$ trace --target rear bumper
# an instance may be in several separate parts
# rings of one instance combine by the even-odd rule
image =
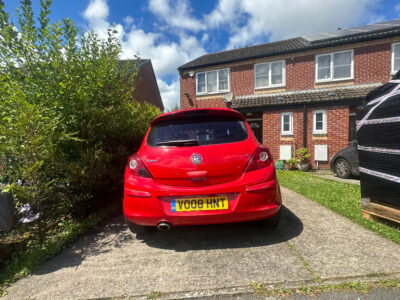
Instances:
[[[279,185],[276,179],[275,171],[272,163],[269,167],[244,174],[236,180],[231,182],[209,186],[191,187],[171,186],[159,184],[152,179],[146,178],[142,178],[126,174],[125,178],[124,199],[124,213],[127,219],[136,224],[150,226],[156,226],[159,222],[164,221],[169,222],[172,226],[183,225],[212,224],[238,222],[265,219],[273,216],[280,210],[281,204],[281,198]],[[228,210],[220,211],[171,212],[171,200],[179,198],[192,197],[194,196],[227,196],[229,201]]]

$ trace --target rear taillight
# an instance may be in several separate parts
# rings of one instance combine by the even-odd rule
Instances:
[[[270,153],[269,149],[261,145],[259,146],[258,146],[251,158],[245,170],[245,172],[249,172],[267,167],[269,165],[272,163],[272,157]]]
[[[151,178],[150,172],[149,172],[141,159],[137,154],[133,154],[128,158],[128,162],[127,169],[130,174],[141,177],[147,178]]]

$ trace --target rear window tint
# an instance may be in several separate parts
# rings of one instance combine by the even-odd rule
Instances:
[[[247,129],[244,121],[238,119],[233,117],[219,116],[214,117],[191,117],[174,119],[159,123],[153,126],[150,131],[147,140],[148,145],[155,147],[156,146],[185,146],[208,145],[220,144],[238,142],[247,139],[248,135]]]

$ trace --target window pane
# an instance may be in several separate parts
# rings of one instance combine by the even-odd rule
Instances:
[[[394,61],[394,71],[398,71],[400,68],[400,58],[396,59]]]
[[[320,79],[329,79],[331,76],[330,64],[331,60],[331,56],[330,55],[326,55],[324,56],[319,56],[317,61],[318,63],[318,71],[317,78]]]
[[[334,61],[333,59],[334,67],[334,74],[333,78],[346,78],[351,77],[351,52],[341,52],[343,53],[338,53],[334,54]]]
[[[330,70],[329,68],[325,68],[323,69],[319,69],[318,72],[318,79],[322,80],[325,79],[329,79],[330,77]]]
[[[256,88],[265,87],[269,86],[268,85],[268,76],[263,76],[261,77],[256,77]]]
[[[319,56],[318,59],[318,68],[330,68],[330,66],[331,56],[329,55],[325,55],[323,56]]]
[[[265,87],[267,87],[269,84],[269,64],[262,64],[260,65],[256,65],[255,70],[255,84],[256,88]]]
[[[398,44],[394,46],[394,58],[397,59],[395,58],[400,58],[400,44]]]
[[[269,70],[269,64],[259,64],[261,65],[256,65],[255,70],[256,68],[256,77],[265,75],[268,76]]]
[[[400,68],[400,44],[396,44],[398,45],[395,45],[393,51],[394,51],[393,55],[394,53],[393,69],[394,67],[393,71],[397,72]]]
[[[272,85],[277,84],[282,84],[283,80],[283,63],[281,62],[275,62],[271,64],[271,83]]]
[[[282,84],[282,74],[274,74],[272,75],[271,76],[271,84],[274,85],[278,84]]]
[[[281,74],[282,72],[282,62],[273,62],[271,65],[271,72],[273,75],[276,74]]]
[[[197,76],[197,91],[198,93],[202,93],[206,91],[205,88],[205,73],[199,73]]]
[[[321,112],[317,112],[319,113],[315,113],[314,118],[315,118],[314,123],[315,121],[315,130],[320,131],[324,130],[324,126],[323,119],[324,114]]]
[[[351,52],[343,52],[339,53],[335,53],[334,56],[334,66],[340,66],[347,65],[351,65]]]
[[[336,67],[335,65],[334,70],[334,74],[333,78],[347,78],[351,77],[351,66],[340,66]]]
[[[207,92],[216,92],[217,90],[217,71],[210,71],[212,72],[207,72]]]
[[[290,130],[290,115],[285,114],[287,115],[282,115],[283,120],[282,123],[283,127],[282,131],[285,132],[289,132]]]
[[[289,132],[290,130],[290,124],[288,123],[284,123],[284,126],[283,131],[285,132]]]
[[[219,85],[218,90],[228,90],[228,70],[220,70],[218,71],[218,75]]]

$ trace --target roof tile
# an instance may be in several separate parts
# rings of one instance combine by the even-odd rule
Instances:
[[[232,103],[232,108],[237,109],[273,106],[280,106],[288,104],[320,103],[345,100],[349,100],[364,99],[369,92],[381,85],[381,83],[371,83],[367,84],[352,85],[328,88],[318,88],[306,90],[263,94],[258,94],[242,96],[238,96]]]

